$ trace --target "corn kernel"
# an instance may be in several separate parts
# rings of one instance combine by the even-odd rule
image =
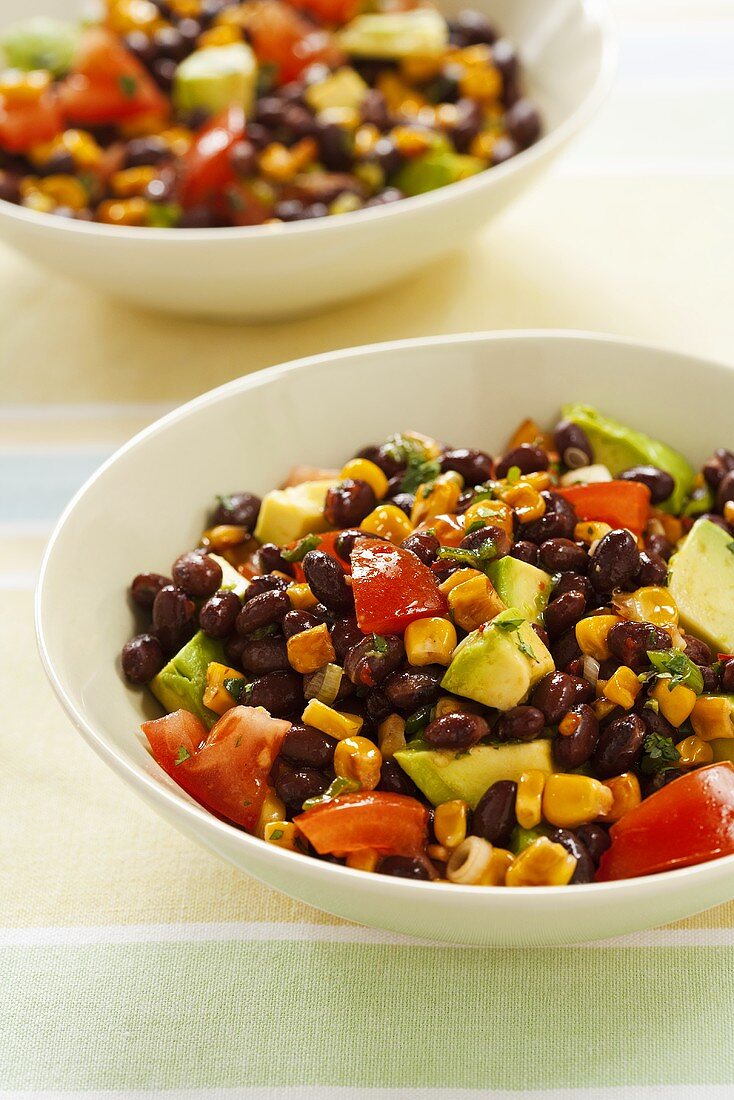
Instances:
[[[73,157],[76,168],[82,170],[97,167],[102,157],[103,151],[91,134],[84,131],[69,129],[48,142],[41,143],[33,146],[30,152],[30,158],[33,164],[39,167],[46,163],[54,156],[59,153],[67,152]]]
[[[520,523],[525,525],[538,519],[545,513],[546,505],[545,501],[538,491],[529,485],[520,483],[504,491],[503,498],[506,503],[511,506]]]
[[[100,221],[107,224],[123,226],[142,226],[146,223],[150,205],[147,201],[139,197],[134,197],[126,200],[108,200],[101,203],[98,208],[97,213]]]
[[[734,723],[732,717],[732,707],[727,697],[707,696],[703,695],[697,698],[696,702],[690,715],[691,724],[695,734],[703,741],[707,742],[716,739],[724,738],[729,739],[734,737]]]
[[[281,143],[273,142],[262,151],[259,158],[259,166],[265,177],[276,183],[286,183],[292,181],[296,174],[304,169],[307,164],[315,160],[317,152],[317,146],[313,138],[304,138],[289,149]]]
[[[589,823],[606,814],[611,809],[613,802],[612,792],[599,781],[590,777],[574,774],[554,773],[546,778],[542,801],[543,818],[550,823],[559,827],[572,828]]]
[[[361,522],[360,528],[391,542],[400,543],[413,532],[413,525],[405,513],[394,504],[380,504]]]
[[[354,192],[344,191],[329,203],[328,213],[331,217],[354,212],[362,207],[363,201],[361,197]]]
[[[111,30],[121,35],[125,35],[131,32],[140,31],[150,34],[164,25],[159,8],[149,0],[116,0],[108,6],[107,23]]]
[[[362,850],[350,853],[346,856],[346,867],[371,873],[375,872],[380,858],[379,853],[373,849],[362,849]]]
[[[335,661],[336,654],[330,636],[328,627],[324,622],[317,626],[300,632],[288,638],[287,643],[288,662],[295,671],[305,675],[312,673],[326,665]]]
[[[242,41],[242,29],[233,23],[224,23],[212,27],[200,34],[197,40],[197,47],[202,48],[227,46]]]
[[[409,117],[416,114],[419,109],[427,103],[426,99],[407,85],[396,73],[386,70],[377,77],[377,87],[382,93],[385,98],[388,110],[393,113],[400,113]]]
[[[448,666],[457,643],[456,629],[448,619],[435,617],[418,620],[409,624],[404,635],[406,654],[411,665],[418,666],[437,664]]]
[[[463,481],[451,472],[438,476],[431,486],[421,485],[416,494],[411,514],[411,522],[415,525],[428,521],[436,516],[446,513],[451,513],[456,509],[463,485]]]
[[[0,76],[0,95],[7,107],[19,106],[37,103],[51,85],[51,73],[46,70],[22,71],[14,69],[6,69]]]
[[[496,100],[502,92],[502,77],[498,70],[490,65],[468,67],[459,80],[459,88],[462,96],[484,103]]]
[[[183,127],[170,127],[161,131],[158,136],[167,144],[171,152],[175,156],[182,156],[186,153],[193,143],[194,137],[193,133],[189,130]]]
[[[574,540],[582,542],[586,545],[590,546],[598,541],[612,530],[610,525],[600,521],[583,521],[576,524],[574,531]]]
[[[462,714],[472,714],[478,712],[477,705],[465,699],[449,695],[439,697],[434,708],[434,717],[437,718],[449,714],[459,713]]]
[[[459,111],[455,103],[440,103],[435,110],[435,124],[440,128],[444,130],[451,131],[458,125],[459,119]]]
[[[683,537],[683,527],[680,519],[674,516],[655,509],[652,510],[651,516],[660,523],[663,529],[663,533],[670,543],[674,545]]]
[[[286,590],[288,596],[292,607],[297,610],[308,610],[317,605],[318,599],[313,593],[309,585],[305,583],[293,583],[289,584]]]
[[[193,18],[201,14],[202,4],[202,0],[168,0],[168,5],[172,12],[180,18]]]
[[[512,852],[506,849],[493,846],[488,868],[482,880],[482,885],[501,886],[505,885],[507,873],[514,860],[514,856]]]
[[[605,815],[605,820],[616,821],[640,804],[642,799],[639,781],[636,775],[630,771],[604,781],[603,785],[612,792],[613,800],[612,805]]]
[[[378,743],[383,759],[391,759],[396,752],[404,748],[406,744],[405,732],[406,722],[400,715],[393,713],[383,720],[378,727]]]
[[[337,711],[315,699],[311,699],[303,711],[302,718],[303,723],[313,726],[322,732],[333,736],[339,740],[349,737],[358,735],[363,725],[363,719],[356,715]]]
[[[272,788],[269,788],[262,806],[256,831],[256,835],[264,839],[265,829],[267,825],[277,822],[283,822],[286,818],[286,808],[284,804]]]
[[[612,656],[608,647],[607,640],[610,631],[615,624],[621,621],[618,616],[610,615],[593,615],[581,620],[576,624],[575,633],[577,642],[583,653],[600,661],[607,660]]]
[[[597,719],[600,722],[607,718],[616,708],[616,704],[604,698],[597,698],[591,705]]]
[[[446,867],[447,878],[452,882],[462,885],[482,885],[485,877],[491,871],[493,846],[483,838],[474,835],[466,837],[452,852]]]
[[[679,615],[677,604],[667,588],[659,586],[646,586],[629,593],[620,593],[614,596],[613,603],[615,609],[626,618],[634,621],[651,623],[661,627],[677,627]]]
[[[368,157],[373,151],[377,143],[381,137],[381,132],[377,127],[371,124],[364,124],[357,129],[354,136],[354,154],[359,160]]]
[[[240,545],[248,541],[250,536],[247,528],[237,525],[220,525],[208,529],[202,533],[201,542],[202,547],[217,553]]]
[[[549,471],[534,471],[526,474],[523,474],[518,483],[530,486],[539,492],[548,489],[552,484],[552,479]]]
[[[450,857],[451,851],[443,846],[438,844],[430,844],[427,846],[426,853],[430,859],[438,862],[447,863]]]
[[[486,525],[496,526],[502,529],[511,537],[513,533],[513,516],[511,508],[504,501],[484,499],[471,504],[464,514],[465,528],[469,527],[477,520],[483,520]]]
[[[472,140],[469,149],[470,155],[489,161],[493,154],[494,148],[497,142],[498,135],[493,131],[489,130],[485,130],[476,135]]]
[[[485,576],[479,570],[468,567],[455,570],[439,585],[439,591],[446,596],[454,589],[465,582],[477,577]]]
[[[492,51],[489,45],[483,43],[465,47],[456,52],[455,59],[457,63],[469,68],[480,67],[484,67],[492,63]]]
[[[299,835],[296,827],[292,822],[284,821],[274,821],[267,823],[264,827],[263,839],[268,842],[292,851],[297,851],[301,850],[301,846],[299,842]]]
[[[356,781],[363,790],[374,790],[379,783],[382,763],[382,755],[380,749],[371,741],[361,736],[351,736],[341,739],[335,750],[333,767],[336,776]]]
[[[242,680],[242,673],[232,668],[217,662],[210,662],[207,667],[206,676],[206,686],[203,696],[203,704],[217,714],[221,715],[236,705],[236,701],[229,693],[224,685],[225,679],[233,679]]]
[[[53,200],[56,206],[66,206],[73,210],[80,210],[87,206],[89,199],[86,189],[80,180],[74,176],[65,174],[52,174],[38,181],[37,187],[40,192]]]
[[[675,745],[680,755],[679,766],[684,767],[696,767],[713,762],[714,756],[713,747],[694,733]]]
[[[455,622],[464,630],[471,631],[490,621],[507,608],[487,577],[481,574],[477,577],[464,582],[450,591],[448,598],[449,607]]]
[[[157,176],[157,169],[151,166],[140,166],[121,170],[113,174],[110,180],[111,187],[117,197],[126,198],[142,195],[148,184]]]
[[[340,478],[365,481],[373,491],[377,500],[381,500],[388,492],[388,480],[385,474],[375,463],[363,458],[356,458],[347,462],[341,471]]]
[[[431,148],[433,138],[430,133],[408,126],[397,126],[392,130],[390,135],[395,146],[402,156],[409,158],[422,155]]]
[[[438,805],[435,810],[433,828],[436,839],[441,846],[452,850],[462,843],[466,837],[468,804],[465,800],[456,799]]]
[[[427,83],[437,77],[440,73],[444,63],[443,55],[429,56],[416,56],[408,56],[400,61],[400,74],[411,84],[422,84]]]
[[[438,458],[442,452],[442,446],[437,440],[424,434],[411,429],[402,433],[404,438],[418,445],[422,451],[422,455],[425,460],[433,460]]]
[[[670,689],[670,680],[666,678],[659,678],[649,693],[652,699],[656,700],[663,715],[673,726],[678,727],[690,716],[696,703],[697,697],[693,690],[681,684],[677,685]]]
[[[526,418],[517,427],[507,444],[506,451],[510,451],[524,444],[538,444],[549,453],[554,450],[551,437],[545,434],[537,422],[531,418]]]
[[[734,501],[729,500],[724,503],[723,514],[725,520],[730,526],[734,521]]]
[[[56,204],[49,196],[42,194],[39,190],[30,188],[23,193],[21,206],[39,213],[51,213],[55,209]]]
[[[536,839],[518,855],[514,859],[507,871],[505,882],[508,887],[531,886],[563,886],[569,883],[576,869],[576,859],[561,845],[541,836]]]
[[[518,824],[523,828],[529,829],[538,825],[542,817],[542,799],[545,782],[545,775],[541,770],[532,769],[521,774],[517,784],[515,811]]]
[[[619,666],[604,684],[603,694],[607,699],[626,710],[630,710],[643,686],[635,672],[627,666]]]

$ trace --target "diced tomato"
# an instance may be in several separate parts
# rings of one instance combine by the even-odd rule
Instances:
[[[351,564],[340,557],[336,551],[335,544],[338,537],[341,531],[331,531],[319,535],[319,545],[314,548],[322,551],[332,557],[340,566],[346,574],[351,574]],[[297,583],[303,583],[305,580],[305,575],[302,567],[299,562],[293,563],[294,573],[294,578]],[[294,548],[298,543],[297,542],[289,544],[288,549]]]
[[[388,542],[368,539],[357,539],[352,554],[352,585],[359,628],[365,633],[392,634],[402,633],[410,622],[420,618],[445,614],[446,604],[433,572],[412,553]]]
[[[148,740],[157,763],[170,775],[175,778],[176,769],[180,761],[194,755],[208,736],[208,731],[199,718],[185,710],[179,710],[156,720],[144,723],[140,726]]]
[[[281,0],[258,0],[248,6],[248,30],[254,50],[260,63],[275,66],[277,84],[284,84],[296,79],[306,67],[318,61],[330,66],[337,65],[341,59],[341,55],[328,32],[320,30]]]
[[[649,797],[615,823],[610,830],[612,845],[603,855],[597,877],[599,882],[640,876],[692,865],[734,854],[734,764],[721,762],[698,769],[673,781]]]
[[[59,86],[58,93],[63,113],[70,122],[82,125],[106,125],[144,114],[164,118],[168,115],[169,108],[167,100],[143,65],[125,48],[118,37],[102,27],[94,27],[87,30],[83,35],[72,72]]]
[[[309,13],[320,23],[333,24],[343,24],[352,19],[360,7],[360,0],[293,0],[293,6]]]
[[[245,133],[245,115],[242,108],[233,105],[216,115],[200,132],[184,158],[180,188],[180,200],[183,206],[190,207],[217,201],[227,187],[236,183],[236,174],[230,162],[230,152],[235,143],[243,138]]]
[[[218,815],[251,831],[255,829],[268,787],[268,775],[291,723],[273,718],[260,709],[238,706],[226,712],[210,731],[202,747],[180,762],[179,745],[190,751],[190,743],[175,740],[186,721],[183,711],[142,727],[149,737],[156,758],[182,788],[200,803]],[[178,727],[170,719],[177,719]],[[195,727],[188,726],[190,734]]]
[[[605,522],[615,529],[625,527],[636,533],[641,533],[649,517],[650,509],[650,490],[641,482],[613,481],[567,487],[552,490],[568,501],[575,509],[579,520]]]
[[[239,181],[235,181],[226,186],[215,206],[230,223],[240,226],[262,225],[272,214],[272,206],[266,206],[256,195],[252,188],[246,183]]]
[[[375,791],[345,795],[294,817],[294,823],[319,854],[343,854],[371,849],[383,854],[387,853],[416,855],[424,848],[427,836],[428,811],[419,801],[404,795]]]
[[[63,117],[57,100],[53,92],[45,92],[36,103],[9,105],[0,100],[0,147],[10,154],[23,153],[35,145],[49,141],[58,135],[63,129]]]

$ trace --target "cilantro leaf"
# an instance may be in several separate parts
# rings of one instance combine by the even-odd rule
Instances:
[[[385,656],[388,652],[388,644],[385,638],[373,632],[372,637],[372,651],[375,656]]]
[[[525,620],[522,618],[514,618],[512,619],[506,619],[501,621],[497,621],[495,625],[499,628],[508,631],[517,631]]]
[[[428,489],[441,472],[439,462],[434,459],[418,459],[411,457],[408,461],[406,469],[401,482],[401,491],[405,493],[415,493],[421,485]]]
[[[406,721],[405,730],[406,737],[410,738],[424,728],[430,721],[432,709],[430,705],[426,705],[411,714]]]
[[[282,838],[285,832],[281,829],[277,829],[272,831],[270,835],[270,839],[275,840],[283,839]]]
[[[357,781],[344,777],[337,776],[322,794],[308,799],[304,802],[302,807],[305,812],[315,807],[331,801],[336,798],[341,794],[355,792],[360,789],[360,785]]]
[[[132,99],[136,94],[138,87],[138,82],[136,78],[128,74],[119,76],[118,81],[118,85],[123,94],[126,99]]]
[[[446,560],[473,568],[486,573],[488,565],[495,560],[497,553],[497,545],[495,540],[489,535],[478,547],[472,549],[457,547],[441,547],[438,552],[438,560]]]
[[[656,673],[658,678],[669,678],[669,690],[682,684],[694,691],[697,695],[702,693],[704,685],[702,672],[681,650],[671,649],[660,651],[652,650],[647,652],[648,658]]]
[[[675,767],[680,759],[680,754],[671,738],[652,732],[647,735],[643,742],[643,755],[640,766],[643,773],[649,775]]]
[[[515,465],[509,468],[506,476],[506,480],[509,485],[513,485],[519,481],[522,472],[519,466]]]
[[[250,684],[243,678],[226,678],[223,682],[223,686],[236,702],[240,703],[250,695],[252,691],[252,684]]]
[[[178,765],[182,763],[186,760],[190,758],[192,754],[188,751],[184,745],[180,745],[178,749],[177,755],[175,761],[175,765]]]
[[[321,542],[320,536],[314,534],[310,534],[301,539],[292,549],[286,550],[281,550],[281,555],[287,562],[292,563],[302,561],[306,554],[312,550],[317,549]]]
[[[733,555],[734,553],[734,541],[730,541],[732,542],[727,543],[727,550],[729,550]]]

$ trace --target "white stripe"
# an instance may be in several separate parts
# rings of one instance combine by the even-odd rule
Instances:
[[[428,946],[454,949],[456,945],[411,937],[355,925],[330,925],[302,922],[254,922],[247,922],[109,925],[91,926],[55,926],[0,929],[0,948],[71,947],[148,943],[235,942],[300,942],[361,944],[395,946]],[[734,946],[734,928],[690,929],[663,928],[638,932],[623,936],[569,947],[606,948],[668,947],[717,947]]]
[[[17,1092],[0,1091],[0,1100],[114,1100],[226,1100],[391,1100],[402,1097],[406,1100],[533,1100],[627,1100],[732,1100],[732,1085],[651,1085],[595,1087],[569,1087],[535,1090],[456,1089],[449,1087],[392,1087],[386,1088],[314,1085],[314,1086],[217,1087],[132,1090],[40,1090]]]

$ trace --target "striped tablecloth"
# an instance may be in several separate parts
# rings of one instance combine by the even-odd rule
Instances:
[[[33,637],[32,590],[45,538],[69,495],[111,450],[167,407],[240,373],[320,349],[406,335],[495,327],[556,326],[607,330],[731,360],[734,356],[734,5],[724,0],[615,0],[623,43],[618,85],[601,115],[547,181],[483,235],[473,250],[432,268],[388,301],[383,296],[296,324],[246,329],[167,320],[110,303],[0,251],[0,700],[0,1096],[120,1096],[324,1098],[387,1097],[404,1088],[411,1097],[569,1097],[731,1097],[734,1093],[734,903],[668,928],[585,948],[523,951],[428,948],[346,924],[278,896],[220,864],[155,817],[87,750],[60,711],[40,670]]]

